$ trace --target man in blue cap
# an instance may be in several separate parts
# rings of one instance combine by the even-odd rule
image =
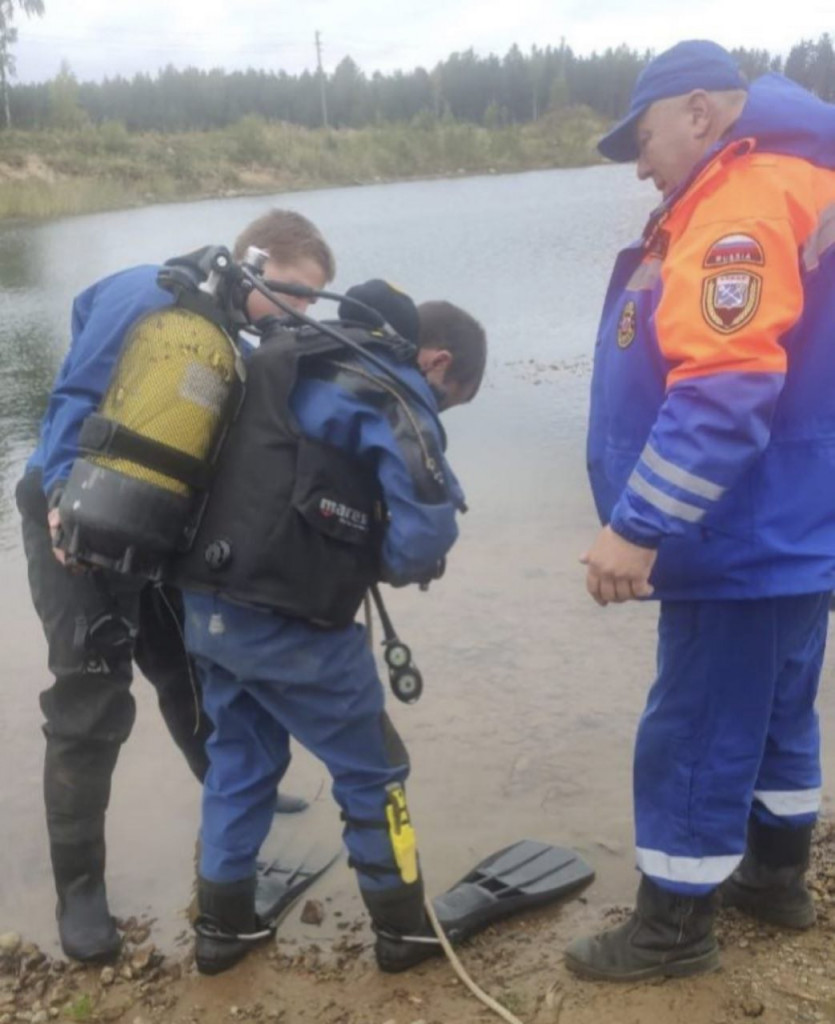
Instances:
[[[640,75],[627,116],[600,141],[600,152],[616,161],[637,160],[638,177],[652,180],[664,197],[638,242],[619,255],[605,301],[595,355],[588,446],[589,475],[603,528],[585,558],[588,591],[600,605],[653,596],[660,600],[658,673],[638,730],[634,769],[636,857],[641,876],[635,912],[623,926],[570,944],[565,964],[580,976],[620,981],[712,971],[720,963],[713,925],[720,885],[724,901],[770,924],[799,929],[815,924],[815,907],[804,881],[821,794],[818,721],[814,708],[826,636],[829,592],[835,584],[835,367],[831,347],[835,308],[835,109],[779,75],[767,74],[749,87],[730,54],[711,41],[686,41],[657,56]]]

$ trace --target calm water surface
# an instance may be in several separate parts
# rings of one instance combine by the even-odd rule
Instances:
[[[475,404],[449,414],[450,458],[465,486],[471,508],[445,578],[427,594],[397,591],[390,607],[427,680],[421,704],[390,708],[414,761],[410,796],[431,889],[444,888],[484,854],[524,836],[578,846],[600,869],[592,900],[629,899],[633,887],[630,760],[635,725],[652,672],[654,611],[650,606],[600,610],[585,596],[578,560],[596,527],[584,475],[583,446],[590,364],[597,318],[614,253],[638,233],[655,198],[629,168],[602,167],[175,205],[0,229],[0,622],[5,665],[0,743],[0,931],[19,929],[54,952],[53,900],[39,787],[43,749],[37,695],[47,683],[43,638],[29,600],[11,492],[34,439],[46,394],[65,350],[72,296],[98,277],[137,262],[157,262],[208,243],[231,243],[240,228],[271,205],[295,207],[319,225],[338,257],[337,289],[374,277],[389,278],[420,300],[446,298],[472,311],[489,329],[490,357],[486,383]],[[119,915],[146,913],[156,918],[155,939],[165,947],[184,928],[200,796],[160,722],[149,687],[140,678],[134,686],[140,715],[117,768],[108,825],[108,883],[112,907]],[[306,840],[339,833],[323,769],[301,752],[290,770],[288,786],[315,800],[304,820]],[[359,907],[344,863],[320,885],[321,893],[348,912]],[[825,685],[820,707],[826,730],[835,722],[831,685]],[[305,928],[292,919],[281,930],[300,935]],[[328,922],[314,936],[328,938]],[[332,306],[312,310],[333,316]]]

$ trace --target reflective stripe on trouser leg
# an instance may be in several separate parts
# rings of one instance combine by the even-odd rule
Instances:
[[[781,619],[781,629],[785,635],[784,644],[790,653],[777,680],[765,748],[754,790],[753,814],[766,825],[795,828],[811,824],[817,819],[821,804],[820,731],[815,706],[824,656],[829,617],[829,593],[791,599],[791,612]]]
[[[750,601],[663,602],[659,620],[658,676],[649,696],[636,741],[634,784],[638,867],[662,887],[693,895],[710,891],[734,870],[745,848],[747,820],[767,741],[779,685],[789,665],[807,649],[810,635],[818,630],[819,595]],[[817,751],[810,748],[804,754],[807,766],[817,759]]]
[[[282,725],[265,712],[245,686],[223,668],[198,656],[195,661],[201,683],[205,710],[215,726],[206,744],[209,766],[204,782],[202,806],[200,875],[211,882],[236,882],[255,875],[257,854],[272,825],[278,785],[290,762],[288,734]]]

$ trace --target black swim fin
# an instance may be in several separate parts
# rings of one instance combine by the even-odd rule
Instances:
[[[340,856],[343,847],[339,844],[314,847],[308,853],[294,861],[281,855],[268,861],[257,863],[255,910],[261,921],[272,925],[289,910],[296,901]]]
[[[451,888],[432,901],[440,924],[451,942],[456,943],[474,935],[496,921],[521,912],[537,908],[578,892],[594,879],[594,870],[573,850],[531,840],[522,840],[486,858]]]

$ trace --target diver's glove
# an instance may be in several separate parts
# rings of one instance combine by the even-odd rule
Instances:
[[[400,588],[410,585],[416,584],[425,590],[433,580],[440,579],[444,574],[446,567],[446,557],[440,559],[427,569],[418,574],[410,574],[406,576],[396,574],[386,569],[382,570],[381,581],[386,583],[395,588]]]

